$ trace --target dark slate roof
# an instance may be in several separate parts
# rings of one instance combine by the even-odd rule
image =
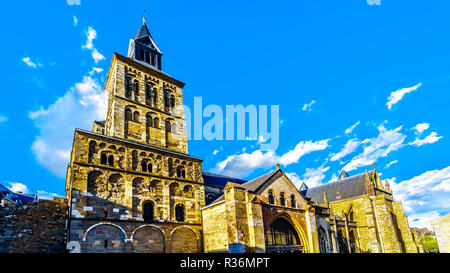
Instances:
[[[31,194],[16,193],[12,191],[6,187],[1,184],[0,185],[0,196],[18,205],[22,205],[23,203],[36,201],[36,196]]]
[[[254,179],[245,183],[241,184],[244,187],[249,191],[255,192],[253,191],[255,191],[277,173],[277,172],[281,170],[279,169],[273,171],[261,176]],[[219,203],[224,200],[224,196],[223,194],[220,196],[209,205],[213,205]]]
[[[106,121],[93,121],[96,123],[103,124],[104,126],[105,122]]]
[[[143,23],[143,24],[140,28],[135,38],[135,40],[145,37],[150,36],[151,38],[151,35],[145,23]]]
[[[314,201],[319,201],[320,203],[324,203],[323,193],[326,192],[328,201],[331,202],[335,201],[363,195],[367,194],[365,186],[365,174],[363,173],[349,177],[348,177],[332,182],[327,183],[322,185],[310,188],[306,192],[306,197]],[[340,199],[337,199],[338,192],[340,196]]]
[[[202,175],[204,180],[204,184],[208,186],[210,186],[224,188],[227,182],[231,182],[241,184],[242,184],[248,181],[247,180],[231,177],[219,174],[204,171]]]

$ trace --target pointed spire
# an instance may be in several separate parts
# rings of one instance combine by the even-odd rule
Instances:
[[[343,169],[342,169],[338,178],[338,180],[349,177],[348,173]]]
[[[143,14],[143,24],[145,24],[145,11],[146,11],[144,7]]]

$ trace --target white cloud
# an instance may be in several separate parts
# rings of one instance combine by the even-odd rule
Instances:
[[[417,124],[414,128],[417,132],[419,134],[428,129],[430,125],[429,123],[420,123],[422,124]]]
[[[102,68],[94,67],[93,68],[89,73],[90,76],[91,74],[91,76],[97,73],[99,73],[103,72],[103,69]]]
[[[55,197],[63,197],[59,195],[58,194],[46,192],[46,191],[39,190],[37,191],[38,199],[54,200],[52,199]]]
[[[392,92],[391,93],[386,104],[389,110],[390,109],[391,109],[393,105],[397,103],[402,100],[403,96],[408,93],[412,92],[419,88],[422,84],[423,83],[420,83],[416,85],[411,87],[405,88],[400,89]]]
[[[214,150],[213,153],[213,155],[215,155],[219,153],[219,151],[218,150]]]
[[[35,125],[40,131],[31,148],[38,162],[58,177],[65,177],[66,168],[69,160],[73,137],[74,128],[90,129],[94,120],[104,120],[106,113],[106,92],[103,91],[97,80],[89,76],[84,76],[82,81],[76,84],[63,96],[59,98],[51,105],[45,109],[41,106],[39,110],[29,112],[29,118],[33,120]]]
[[[408,220],[410,227],[422,228],[426,227],[431,230],[433,230],[430,222],[440,217],[438,212],[436,211],[431,211],[429,212],[414,214],[412,214],[408,216]]]
[[[356,123],[345,130],[345,134],[348,134],[352,132],[355,128],[357,126],[360,124],[360,121],[356,122]]]
[[[302,185],[303,181],[300,177],[300,176],[293,172],[288,172],[290,173],[285,173],[286,175],[296,187],[298,189]]]
[[[92,50],[94,48],[93,41],[97,36],[97,32],[91,27],[89,27],[87,32],[85,32],[87,39],[86,44],[81,46],[84,48],[90,49]]]
[[[358,148],[361,143],[358,139],[354,138],[349,140],[342,149],[341,151],[336,154],[333,154],[330,160],[333,161],[339,160],[347,155],[352,153]]]
[[[78,18],[75,16],[73,16],[73,25],[76,26],[78,25]]]
[[[360,167],[369,165],[375,162],[378,158],[387,156],[388,154],[401,148],[405,146],[404,141],[406,136],[400,133],[402,126],[392,130],[387,130],[382,124],[378,128],[379,132],[378,136],[374,138],[366,139],[360,143],[366,144],[362,153],[353,158],[349,163],[345,165],[343,169],[348,172],[356,169]]]
[[[323,150],[328,147],[328,139],[314,142],[310,141],[301,141],[291,150],[280,156],[278,156],[272,151],[265,152],[261,150],[256,150],[251,153],[246,153],[229,156],[223,161],[216,164],[215,171],[229,175],[241,177],[245,177],[254,171],[254,169],[261,168],[267,168],[275,166],[277,162],[284,166],[299,162],[297,161],[304,155],[316,151]]]
[[[32,59],[29,57],[26,57],[22,58],[22,61],[28,66],[34,68],[41,67],[44,66],[40,63],[36,63],[30,60]]]
[[[94,60],[96,64],[100,61],[106,58],[94,47],[93,41],[97,38],[97,32],[91,27],[90,26],[86,32],[85,31],[86,37],[86,42],[83,46],[82,44],[82,48],[87,49],[92,51],[92,57]]]
[[[95,62],[96,63],[97,63],[102,60],[106,58],[101,54],[100,54],[96,48],[94,48],[92,52],[92,56]]]
[[[74,5],[81,5],[81,0],[66,0],[67,4],[71,6]]]
[[[309,187],[313,187],[318,186],[322,184],[322,180],[326,177],[324,173],[329,170],[329,167],[324,167],[323,165],[317,168],[306,168],[306,170],[304,174],[303,173],[303,177],[305,184]]]
[[[416,140],[408,144],[416,146],[421,146],[425,144],[429,144],[434,143],[438,141],[443,137],[441,136],[437,136],[437,133],[435,132],[433,132],[428,135],[428,136],[423,139],[416,138]]]
[[[313,100],[309,103],[304,104],[304,106],[302,108],[303,111],[311,111],[312,109],[312,105],[316,103],[316,102],[317,101]]]
[[[16,182],[9,182],[10,186],[9,189],[14,192],[19,193],[28,193],[28,189],[26,185],[22,183]]]
[[[392,165],[398,163],[398,160],[396,160],[389,162],[385,167],[385,169],[390,167]]]
[[[422,219],[432,211],[435,211],[444,214],[450,212],[450,204],[449,200],[450,192],[450,166],[443,169],[428,171],[410,179],[395,183],[395,178],[391,180],[391,188],[393,191],[395,199],[402,201],[405,211],[408,215],[409,220],[413,227],[416,225],[418,221],[414,221],[414,218]],[[418,215],[422,215],[422,217],[418,217]],[[409,215],[414,212],[415,214]]]

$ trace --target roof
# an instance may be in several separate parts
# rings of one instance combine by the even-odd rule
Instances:
[[[18,205],[20,205],[26,202],[32,202],[36,201],[36,195],[31,194],[17,193],[14,192],[1,184],[0,185],[0,196],[5,198],[10,201]]]
[[[204,184],[208,186],[210,186],[224,188],[227,182],[231,182],[241,184],[242,184],[248,181],[246,180],[223,175],[204,171],[202,175],[204,180]]]
[[[254,192],[261,186],[271,178],[278,172],[282,172],[280,171],[282,170],[278,169],[263,175],[245,183],[241,184],[244,187],[249,191]],[[217,204],[223,201],[224,199],[224,194],[220,196],[209,205],[210,206]]]
[[[314,201],[319,201],[320,203],[324,203],[324,198],[323,193],[326,192],[328,201],[331,202],[343,199],[360,196],[367,194],[365,184],[365,173],[364,173],[344,178],[318,186],[307,189],[306,193],[306,197]],[[339,194],[340,198],[337,198],[337,194]]]
[[[139,40],[144,38],[148,38],[156,51],[161,54],[163,54],[162,53],[156,45],[156,43],[154,42],[152,37],[145,23],[145,21],[140,28],[137,34],[134,39],[135,40]]]

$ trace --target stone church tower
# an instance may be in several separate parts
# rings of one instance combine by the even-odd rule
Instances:
[[[104,88],[108,93],[106,121],[95,121],[92,131],[77,129],[75,131],[71,156],[66,179],[66,193],[70,206],[68,225],[68,249],[76,252],[202,252],[201,229],[201,213],[199,209],[205,205],[204,189],[201,164],[202,160],[189,155],[187,148],[186,121],[184,117],[182,89],[185,85],[162,71],[162,53],[154,41],[146,25],[145,20],[134,39],[130,40],[127,57],[114,53]]]

